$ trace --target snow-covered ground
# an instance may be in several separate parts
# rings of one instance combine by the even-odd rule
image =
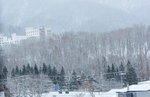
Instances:
[[[42,97],[92,97],[89,92],[70,92],[69,94],[65,94],[65,93],[60,94],[57,92],[51,92],[46,94],[45,95],[44,93]],[[95,95],[95,97],[117,97],[116,94],[117,93],[99,93],[98,92],[94,93]]]
[[[64,92],[61,94],[60,94],[57,92],[49,92],[51,93],[43,94],[42,97],[91,97],[90,93],[88,92],[70,92],[69,94],[65,94],[65,92]],[[127,90],[127,88],[124,88],[120,89],[113,89],[108,92],[101,92],[100,93],[98,92],[93,93],[95,94],[95,97],[117,97],[117,93],[115,92],[126,92]],[[146,82],[141,82],[137,84],[139,85],[132,85],[128,88],[132,91],[134,91],[138,90],[136,91],[143,90],[150,90],[150,81],[144,81]]]
[[[0,92],[0,97],[4,97],[4,92]]]

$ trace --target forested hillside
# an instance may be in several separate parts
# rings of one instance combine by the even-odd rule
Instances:
[[[38,67],[42,66],[43,63],[60,68],[63,66],[67,72],[66,75],[70,71],[71,73],[74,69],[75,70],[79,73],[83,72],[90,75],[97,75],[97,74],[106,72],[108,68],[107,67],[112,65],[113,63],[116,68],[120,66],[121,62],[125,67],[129,59],[131,63],[131,64],[135,69],[138,76],[138,78],[144,79],[148,79],[150,75],[149,67],[150,57],[150,27],[141,25],[136,25],[134,26],[129,28],[121,29],[114,31],[106,33],[86,33],[82,32],[78,33],[63,33],[63,34],[40,41],[41,40],[32,39],[31,38],[32,42],[29,40],[24,41],[21,45],[12,46],[11,48],[6,50],[6,56],[7,60],[5,60],[7,65],[8,66],[13,67],[10,70],[17,65],[21,67],[28,64],[28,63],[33,66],[34,66],[36,63]]]

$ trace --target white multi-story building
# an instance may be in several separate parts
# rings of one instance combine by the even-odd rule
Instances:
[[[17,33],[13,33],[12,35],[11,33],[11,37],[8,37],[1,34],[0,37],[0,46],[3,47],[10,46],[12,44],[18,44],[23,40],[27,39],[27,37],[25,36],[19,36],[15,34]]]
[[[25,29],[26,35],[28,38],[33,37],[39,37],[37,38],[42,37],[49,36],[51,32],[50,28],[43,28],[45,27],[37,28],[29,27]]]
[[[27,39],[27,36],[20,36],[15,34],[17,33],[13,33],[12,35],[11,33],[11,43],[14,44],[18,44],[23,40]]]
[[[11,43],[11,39],[6,36],[5,36],[1,34],[0,37],[0,45],[1,47],[5,46],[9,46]]]
[[[43,28],[45,32],[45,36],[49,36],[48,37],[52,34],[51,32],[51,28]]]
[[[40,30],[36,28],[30,27],[29,27],[25,29],[26,35],[28,38],[31,37],[39,37],[40,35]]]
[[[27,35],[21,35],[23,36],[19,35],[16,35],[16,33],[11,34],[11,37],[4,36],[3,34],[0,34],[0,45],[1,47],[10,46],[12,44],[20,44],[22,40],[25,40],[29,38],[33,38],[31,37],[36,38],[45,39],[45,37],[49,37],[51,35],[51,31],[50,28],[43,28],[45,27],[41,28],[36,28],[30,27],[25,29],[25,34]]]

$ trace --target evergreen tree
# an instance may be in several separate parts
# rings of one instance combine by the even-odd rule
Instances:
[[[21,76],[22,74],[23,76],[21,68],[19,71],[19,75]]]
[[[122,80],[124,84],[125,80],[125,75],[124,77],[125,68],[122,62],[121,61],[121,65],[119,67],[119,71],[120,75],[118,76],[118,80],[122,81],[120,80]]]
[[[31,74],[31,68],[29,63],[28,63],[26,68],[26,72],[27,74]]]
[[[111,72],[110,77],[111,79],[115,78],[115,72],[116,72],[114,64],[113,63],[111,67],[111,71],[110,74]]]
[[[106,78],[109,79],[110,79],[111,75],[110,72],[111,74],[111,70],[109,65],[108,64],[107,71]]]
[[[51,77],[52,75],[52,70],[50,64],[48,67],[48,76]]]
[[[117,66],[116,71],[117,72],[119,72],[119,68]]]
[[[112,74],[114,72],[116,72],[114,64],[112,64],[111,69]]]
[[[125,68],[122,62],[121,61],[121,65],[119,67],[119,71],[124,72],[125,70]]]
[[[34,68],[34,74],[37,75],[39,74],[39,71],[37,65],[35,63]]]
[[[64,67],[61,68],[60,77],[60,85],[63,86],[65,85],[65,72]]]
[[[80,84],[82,87],[86,87],[84,86],[85,84],[85,80],[87,80],[87,78],[85,74],[83,73],[81,73],[81,76],[79,82],[80,80]],[[107,74],[107,71],[106,72]],[[106,75],[106,77],[107,77],[107,76]]]
[[[55,66],[54,66],[52,70],[52,76],[51,76],[54,84],[58,83],[57,78],[57,74],[58,74],[56,69]]]
[[[52,71],[52,75],[55,76],[57,75],[57,71],[55,66],[54,66]]]
[[[119,68],[117,66],[115,76],[116,81],[118,81],[122,78],[120,78]]]
[[[3,70],[4,78],[7,79],[7,75],[8,71],[6,66],[4,66]]]
[[[42,70],[43,74],[47,74],[47,67],[45,63],[43,63],[43,67]]]
[[[77,75],[74,69],[72,75],[72,76],[70,84],[70,89],[75,90],[73,89],[78,89],[80,81],[79,83]]]
[[[23,65],[22,75],[26,75],[27,73],[26,67],[27,66]],[[18,70],[19,70],[19,69],[18,68]]]
[[[61,71],[61,75],[64,76],[65,76],[65,71],[63,66],[62,65]]]
[[[15,75],[15,69],[13,68],[11,72],[11,76],[14,77]]]
[[[15,75],[19,76],[17,75],[21,74],[19,73],[19,69],[18,66],[16,66],[15,71]]]
[[[111,71],[109,64],[108,66],[107,73],[110,73]]]
[[[127,66],[126,78],[126,82],[130,85],[135,84],[137,84],[138,81],[137,76],[135,70],[132,66],[130,62],[131,61],[128,61]]]

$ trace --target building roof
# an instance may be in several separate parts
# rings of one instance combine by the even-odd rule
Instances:
[[[129,86],[129,90],[132,91],[149,91],[150,89],[150,81],[143,81],[145,82],[140,82],[136,85],[133,85]],[[117,92],[115,93],[123,92],[127,92],[127,87],[126,87],[122,89],[113,89],[108,92],[110,93],[112,93]]]
[[[131,91],[121,92],[117,92],[115,93],[124,94],[129,93],[142,92],[150,92],[150,90],[139,90],[135,91]]]

